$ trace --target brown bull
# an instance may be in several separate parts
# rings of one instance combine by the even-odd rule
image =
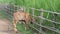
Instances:
[[[25,23],[25,30],[28,29],[28,26],[30,22],[34,23],[32,22],[36,20],[32,18],[28,12],[18,11],[13,14],[13,20],[14,30],[16,33],[16,30],[17,32],[16,25],[19,21],[24,21]]]

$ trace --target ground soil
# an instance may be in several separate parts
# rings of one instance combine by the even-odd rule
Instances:
[[[0,19],[0,34],[15,34],[13,31],[13,26],[11,22],[9,20],[5,19]],[[20,34],[20,33],[19,32],[19,34]]]

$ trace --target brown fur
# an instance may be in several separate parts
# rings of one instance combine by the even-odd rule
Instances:
[[[25,22],[25,30],[28,29],[29,22],[33,21],[32,20],[32,19],[29,13],[21,11],[18,11],[14,13],[13,16],[13,21],[14,31],[17,31],[16,26],[16,25],[19,21],[24,20]]]

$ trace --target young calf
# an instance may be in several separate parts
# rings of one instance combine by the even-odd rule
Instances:
[[[30,22],[34,22],[35,20],[35,18],[34,20],[28,12],[18,11],[14,13],[13,16],[13,21],[14,31],[17,32],[16,25],[19,21],[21,21],[25,22],[25,30],[28,29],[28,26]]]

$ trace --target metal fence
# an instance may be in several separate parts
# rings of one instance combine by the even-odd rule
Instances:
[[[60,24],[60,22],[57,21],[57,17],[58,15],[59,17],[60,13],[51,11],[46,10],[42,9],[38,9],[29,7],[23,7],[24,11],[28,10],[26,11],[30,12],[31,9],[32,11],[32,16],[38,18],[39,18],[40,22],[39,20],[39,23],[37,22],[33,24],[40,26],[39,27],[38,29],[33,26],[29,26],[39,32],[39,34],[46,34],[43,30],[43,28],[49,30],[50,30],[56,33],[60,34],[60,30],[55,27],[59,24]],[[12,16],[14,12],[15,11],[21,8],[21,6],[11,5],[6,5],[3,9],[5,12],[6,10],[6,15],[7,15],[13,18]],[[45,20],[49,22],[52,22],[53,23],[53,27],[45,26],[43,24]],[[37,16],[35,15],[35,11],[41,12],[39,14],[41,15]],[[47,18],[51,16],[48,15],[51,14],[53,15],[53,19],[52,20]],[[45,19],[44,15],[45,11],[47,13],[48,13]],[[17,8],[17,9],[16,10],[16,8]]]
[[[59,30],[55,28],[56,26],[56,24],[60,24],[60,22],[58,22],[56,21],[57,17],[55,16],[60,15],[60,13],[55,12],[51,11],[43,10],[44,9],[39,9],[31,8],[32,10],[38,10],[40,12],[40,16],[38,16],[34,15],[34,11],[33,12],[33,16],[36,17],[40,18],[40,24],[36,23],[35,24],[39,26],[40,26],[40,30],[37,30],[37,29],[33,27],[35,29],[41,33],[43,34],[47,34],[46,33],[42,31],[42,27],[55,32],[60,33],[60,30]],[[43,15],[44,12],[50,13],[54,15],[53,18],[53,20],[47,19],[49,18],[44,18]],[[53,23],[54,26],[53,27],[49,27],[42,25],[44,20],[46,20]],[[48,16],[49,16],[49,15],[48,14]]]

